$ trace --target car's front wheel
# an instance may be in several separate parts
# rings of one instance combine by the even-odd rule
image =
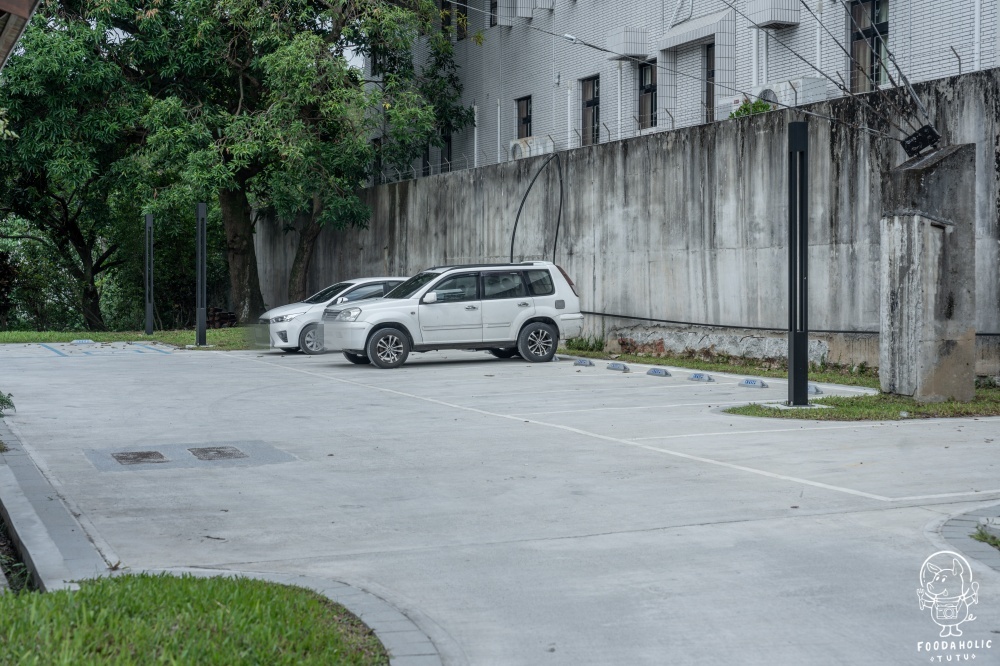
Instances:
[[[373,364],[379,368],[388,369],[396,368],[402,365],[408,357],[409,349],[409,342],[406,334],[396,328],[387,328],[376,331],[369,340],[366,351],[368,357]]]
[[[488,352],[497,358],[502,359],[509,359],[514,357],[518,355],[518,349],[514,347],[507,348],[491,349]]]
[[[299,346],[302,351],[307,354],[314,355],[322,353],[324,349],[321,333],[316,324],[309,324],[302,329],[299,336]]]
[[[522,329],[518,339],[518,351],[523,358],[530,362],[541,362],[550,361],[555,353],[558,339],[558,335],[554,326],[541,322],[531,322]]]
[[[347,360],[353,364],[357,364],[362,365],[371,363],[370,359],[366,356],[362,354],[356,354],[346,351],[342,353],[346,360]]]

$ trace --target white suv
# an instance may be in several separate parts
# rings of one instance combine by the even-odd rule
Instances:
[[[381,368],[394,368],[403,364],[410,353],[444,349],[488,350],[498,358],[509,358],[519,354],[526,360],[534,362],[549,361],[553,356],[560,338],[578,337],[582,333],[583,319],[575,286],[563,270],[551,262],[536,261],[517,264],[447,266],[428,269],[411,278],[384,297],[342,309],[331,319],[324,317],[324,345],[328,351],[342,351],[349,361],[359,364],[371,363]]]

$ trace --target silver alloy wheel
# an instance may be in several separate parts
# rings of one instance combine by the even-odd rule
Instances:
[[[388,334],[379,339],[376,345],[376,354],[381,361],[391,364],[397,362],[403,351],[403,344],[401,339],[397,335]]]
[[[552,339],[548,331],[543,328],[539,328],[530,332],[527,341],[527,346],[530,353],[538,357],[543,357],[548,354],[552,346]]]
[[[318,330],[315,327],[305,332],[303,339],[304,344],[310,351],[317,352],[322,351],[323,348],[317,337]]]

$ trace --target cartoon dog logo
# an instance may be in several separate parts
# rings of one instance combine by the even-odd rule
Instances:
[[[970,613],[970,607],[978,603],[979,582],[973,582],[971,568],[966,560],[959,554],[949,551],[939,551],[926,559],[920,571],[920,587],[917,592],[921,610],[930,609],[933,621],[941,627],[940,637],[961,636],[960,624],[977,619]],[[945,567],[950,563],[950,569]]]

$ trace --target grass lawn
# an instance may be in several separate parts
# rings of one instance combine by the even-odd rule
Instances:
[[[932,404],[921,404],[908,397],[882,394],[845,397],[837,396],[821,397],[811,401],[831,408],[808,410],[781,410],[757,404],[728,408],[725,412],[739,415],[791,419],[842,421],[869,420],[894,420],[922,418],[1000,416],[1000,387],[985,381],[983,386],[977,388],[975,401],[968,403],[947,402]],[[689,355],[677,355],[615,354],[613,360],[651,365],[665,365],[709,372],[720,372],[751,377],[765,377],[787,378],[787,368],[757,359],[736,357],[726,357],[708,360]],[[877,369],[866,367],[853,368],[824,366],[812,366],[808,374],[809,381],[875,388],[879,388]],[[572,345],[559,351],[565,354],[600,359],[611,359],[610,353],[587,349],[575,349]]]
[[[345,609],[308,590],[249,579],[200,578],[163,575],[132,575],[81,582],[79,591],[34,592],[0,595],[0,664],[49,664],[70,665],[91,664],[142,665],[155,663],[224,665],[257,664],[388,665],[388,655],[373,633]]]
[[[742,357],[727,357],[723,360],[707,360],[685,355],[667,355],[657,356],[641,354],[615,354],[614,360],[627,362],[688,368],[701,371],[720,372],[763,378],[768,377],[787,378],[787,367],[775,367],[775,365],[761,360]],[[856,370],[848,368],[821,367],[813,366],[808,373],[809,380],[814,382],[861,386],[871,388],[879,388],[879,381],[876,368],[860,367]],[[570,347],[558,350],[563,354],[600,359],[610,359],[610,355],[605,352],[581,350]]]
[[[776,418],[839,421],[920,419],[950,417],[979,417],[1000,415],[1000,388],[993,386],[977,388],[975,400],[969,403],[947,402],[926,404],[917,402],[909,397],[885,394],[844,397],[840,396],[821,397],[809,402],[824,405],[830,405],[831,409],[781,410],[757,404],[729,408],[725,411],[732,414]]]
[[[176,346],[195,345],[195,330],[174,330],[172,331],[157,331],[150,337],[139,331],[116,332],[92,332],[88,331],[66,332],[0,331],[0,344],[19,343],[36,343],[69,342],[78,339],[88,339],[98,342],[159,342]],[[249,329],[245,327],[233,328],[207,329],[206,340],[213,350],[235,350],[250,349]]]

